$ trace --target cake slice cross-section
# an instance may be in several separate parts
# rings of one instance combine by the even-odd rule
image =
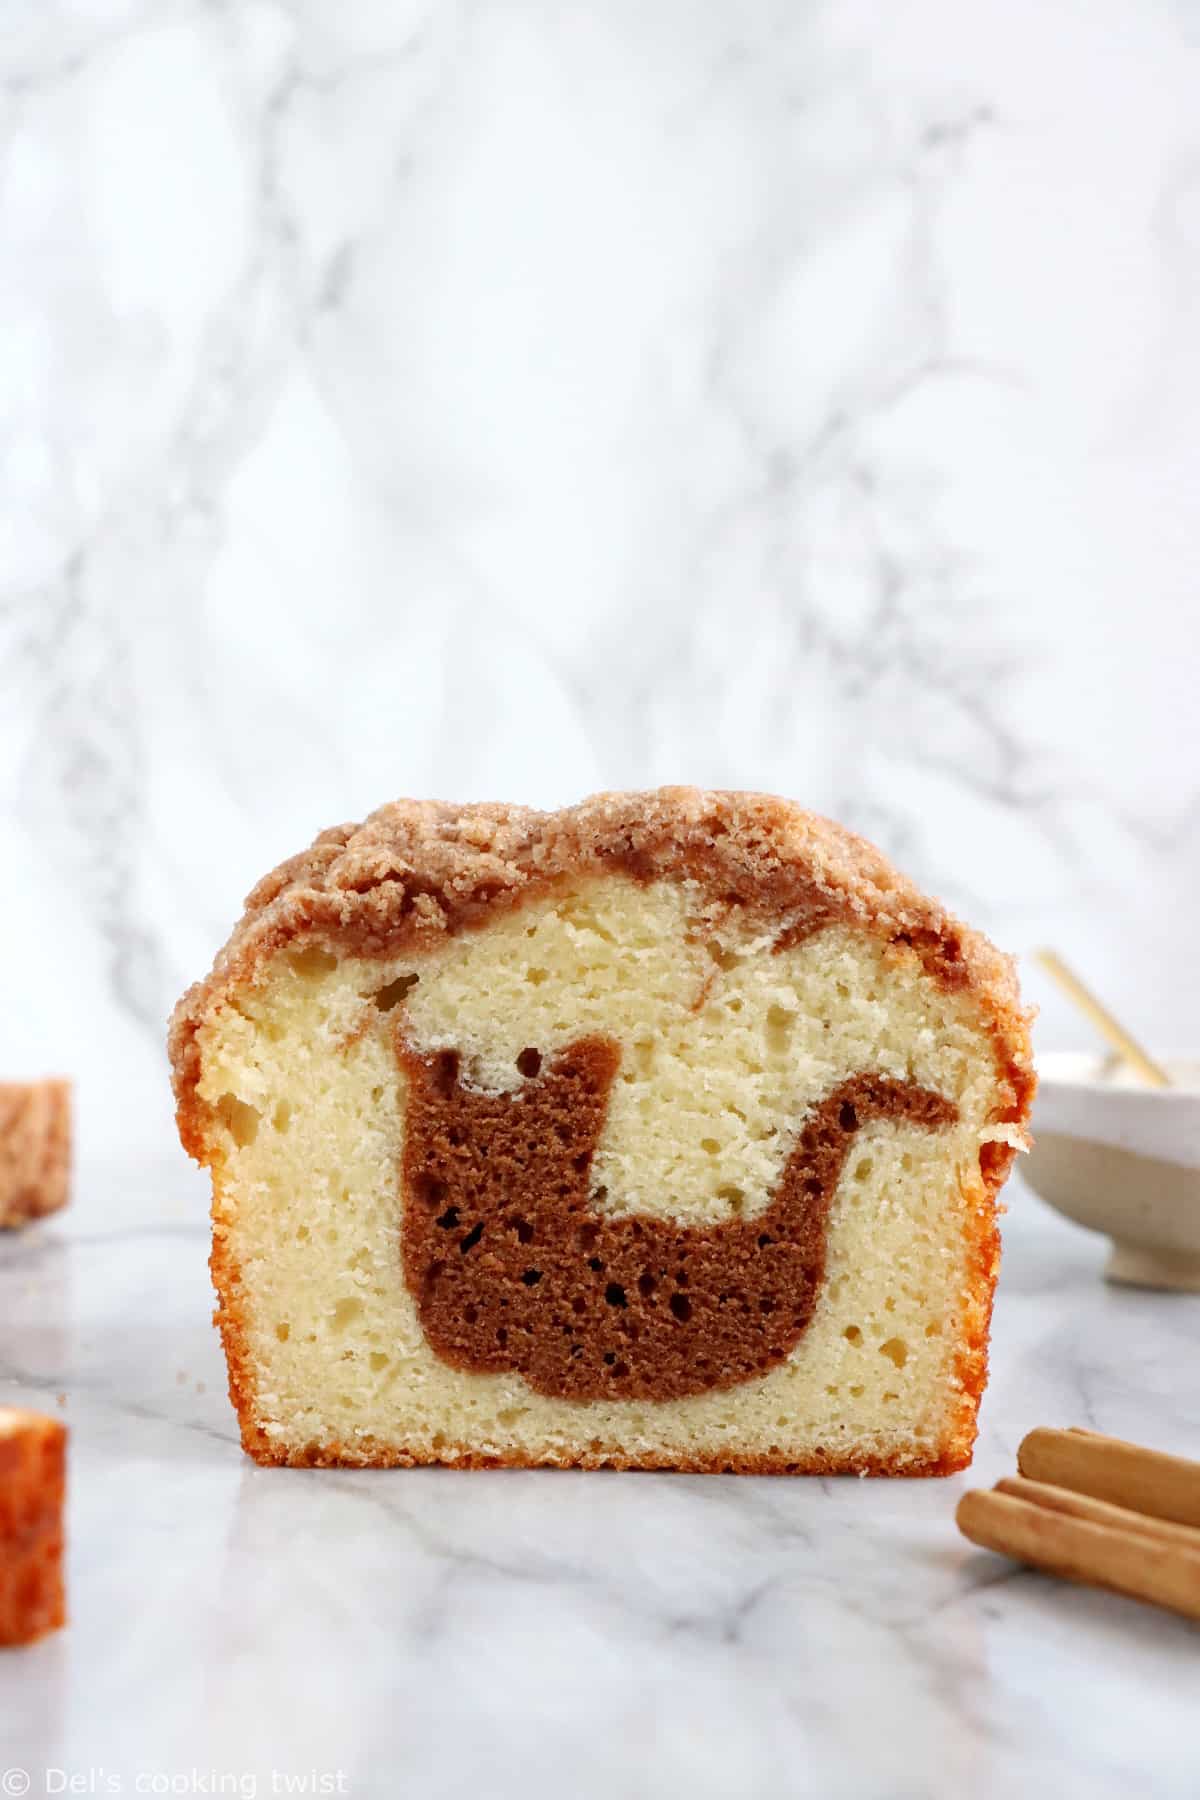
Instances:
[[[0,1407],[0,1647],[29,1644],[66,1623],[63,1570],[66,1429],[59,1420],[19,1408]]]
[[[1034,1086],[1027,1025],[1008,960],[920,893],[865,841],[782,800],[680,788],[599,796],[562,812],[402,802],[328,833],[259,884],[211,975],[180,1001],[170,1035],[181,1139],[213,1176],[213,1274],[233,1398],[246,1450],[262,1463],[542,1465],[766,1472],[947,1473],[970,1461],[999,1253],[995,1200],[1023,1138]]]
[[[23,1226],[66,1206],[69,1194],[71,1135],[71,1085],[64,1079],[47,1079],[30,1082],[0,1082],[0,1229]]]

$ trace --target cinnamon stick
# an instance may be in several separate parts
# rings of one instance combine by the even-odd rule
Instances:
[[[1018,1469],[1028,1479],[1085,1494],[1144,1515],[1200,1528],[1200,1464],[1089,1431],[1037,1429],[1027,1434],[1018,1451]]]
[[[976,1490],[961,1497],[955,1519],[962,1533],[973,1542],[1069,1580],[1106,1589],[1171,1610],[1200,1622],[1200,1553],[1138,1533],[1067,1514],[1007,1493]]]
[[[1200,1529],[1163,1520],[1065,1488],[1034,1481],[1019,1475],[1001,1479],[995,1484],[994,1491],[1022,1499],[1046,1509],[1168,1543],[1200,1553]]]

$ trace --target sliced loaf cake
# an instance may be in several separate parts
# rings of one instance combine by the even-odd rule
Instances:
[[[401,802],[332,832],[261,882],[209,978],[183,997],[172,1025],[172,1051],[182,1142],[213,1174],[213,1281],[244,1447],[262,1463],[539,1465],[937,1474],[964,1466],[974,1439],[997,1262],[996,1196],[1022,1139],[1033,1087],[1027,1026],[1008,961],[916,890],[864,841],[783,801],[756,795],[671,789],[597,797],[564,812]]]

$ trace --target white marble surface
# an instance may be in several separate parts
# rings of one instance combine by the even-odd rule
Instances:
[[[128,1794],[167,1776],[186,1794],[221,1775],[229,1792],[271,1794],[273,1775],[325,1774],[353,1795],[712,1796],[812,1795],[813,1800],[1007,1800],[1018,1793],[1098,1800],[1195,1800],[1199,1779],[1200,1631],[1170,1616],[1025,1572],[964,1544],[951,1523],[957,1494],[1012,1470],[1018,1438],[1035,1422],[1085,1423],[1200,1456],[1200,1298],[1112,1290],[1099,1280],[1102,1245],[1014,1191],[980,1444],[971,1477],[915,1483],[529,1473],[260,1471],[240,1456],[212,1328],[200,1196],[178,1166],[97,1168],[74,1214],[0,1246],[0,1393],[53,1409],[61,1393],[71,1428],[70,1629],[36,1648],[0,1658],[0,1766],[30,1771],[35,1796],[48,1770],[101,1771]]]
[[[958,1546],[949,1524],[956,1484],[919,1487],[582,1479],[263,1475],[238,1457],[208,1318],[202,1190],[175,1150],[161,1039],[170,1003],[207,965],[255,877],[317,830],[402,792],[560,802],[597,787],[678,779],[780,790],[856,824],[1013,950],[1055,941],[1154,1044],[1196,1044],[1195,894],[1200,884],[1200,507],[1200,11],[1195,0],[595,0],[559,7],[542,0],[3,0],[0,31],[0,1077],[60,1069],[78,1078],[81,1181],[71,1217],[0,1251],[0,1381],[31,1397],[65,1391],[75,1432],[71,1633],[0,1669],[0,1734],[15,1766],[337,1771],[363,1791],[790,1792],[822,1795],[1195,1794],[1196,1634],[1128,1606],[1015,1576]],[[1107,1292],[1094,1279],[1103,1251],[1028,1205],[1013,1220],[979,1474],[998,1474],[1031,1421],[1082,1418],[1197,1452],[1197,1303]],[[1088,1035],[1032,977],[1046,1043],[1088,1047]]]

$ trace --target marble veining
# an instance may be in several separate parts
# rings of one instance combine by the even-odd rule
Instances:
[[[1185,1708],[1196,1681],[1194,1633],[1120,1602],[1056,1589],[965,1549],[948,1527],[956,1487],[268,1474],[239,1458],[208,1317],[203,1190],[175,1149],[161,1035],[169,1005],[208,965],[254,879],[325,826],[402,793],[562,803],[595,788],[681,780],[782,791],[858,826],[1012,950],[1054,941],[1154,1046],[1194,1047],[1200,980],[1193,922],[1200,867],[1199,607],[1200,15],[1193,0],[713,0],[713,4],[443,0],[6,0],[0,32],[0,1077],[60,1070],[78,1078],[80,1178],[72,1215],[0,1248],[0,1380],[6,1393],[66,1402],[75,1432],[71,1633],[0,1669],[0,1740],[14,1764],[249,1770],[349,1771],[361,1792],[529,1791],[864,1794],[1197,1793]],[[1106,1291],[1095,1246],[1023,1201],[1014,1214],[978,1473],[999,1474],[1030,1422],[1077,1419],[1197,1453],[1195,1302]],[[1028,970],[1044,1044],[1090,1047],[1088,1032]]]
[[[880,4],[597,5],[201,4],[199,0],[11,0],[0,50],[5,181],[0,189],[0,467],[0,866],[23,874],[3,895],[15,997],[0,1020],[0,1061],[73,1064],[78,1020],[108,1074],[84,1095],[84,1131],[101,1148],[170,1141],[159,1051],[160,1020],[183,984],[205,968],[257,874],[329,823],[403,792],[561,802],[596,787],[680,779],[781,790],[857,825],[1015,950],[1049,937],[1070,948],[1152,1039],[1187,1043],[1200,985],[1172,922],[1200,875],[1200,716],[1194,706],[1200,369],[1191,322],[1200,274],[1200,29],[1189,4]],[[1056,1041],[1085,1042],[1083,1030],[1045,993]],[[1165,918],[1153,945],[1139,931],[1149,910]]]

